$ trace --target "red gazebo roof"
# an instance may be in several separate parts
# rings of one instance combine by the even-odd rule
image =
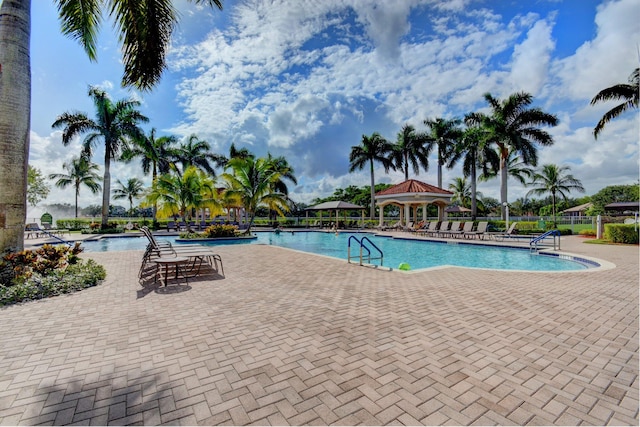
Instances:
[[[437,194],[452,195],[453,193],[447,190],[413,179],[410,179],[398,184],[376,193],[376,196],[383,195],[403,194],[410,193],[428,193]]]

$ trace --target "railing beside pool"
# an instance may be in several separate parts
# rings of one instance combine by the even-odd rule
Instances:
[[[358,243],[359,247],[359,264],[363,266],[363,261],[365,257],[363,254],[363,250],[366,250],[366,260],[367,264],[371,264],[371,261],[380,260],[380,266],[382,266],[384,257],[383,253],[369,238],[365,236],[360,239],[353,235],[348,238],[348,252],[347,259],[350,264],[352,258],[356,258],[356,256],[351,257],[351,243],[352,239]],[[367,243],[378,252],[379,256],[377,257],[372,257],[371,253],[371,249],[367,245]]]

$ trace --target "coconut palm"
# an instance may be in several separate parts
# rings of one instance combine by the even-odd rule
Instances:
[[[555,227],[556,209],[556,203],[557,195],[562,196],[564,200],[567,200],[567,196],[573,189],[581,192],[585,191],[580,181],[569,174],[570,166],[558,166],[554,164],[544,164],[541,169],[533,174],[533,178],[530,185],[535,186],[527,193],[527,197],[530,195],[538,195],[551,194],[552,202],[552,212]]]
[[[242,205],[249,216],[248,226],[245,234],[250,233],[257,209],[261,206],[269,206],[282,216],[288,210],[287,197],[282,193],[274,190],[274,184],[282,178],[280,173],[276,171],[270,161],[265,158],[255,158],[251,157],[243,158],[238,157],[228,160],[227,167],[234,173],[224,173],[223,178],[229,183],[226,191],[231,198],[236,197],[241,201]]]
[[[144,185],[142,181],[138,178],[134,177],[129,179],[124,183],[118,179],[116,183],[117,183],[118,187],[114,189],[114,199],[128,199],[130,208],[129,213],[131,216],[133,212],[133,200],[139,197],[143,194],[144,190]]]
[[[132,141],[133,143],[122,153],[122,161],[129,162],[136,158],[140,158],[142,169],[145,174],[152,173],[152,183],[157,179],[158,174],[167,174],[173,165],[172,159],[175,159],[175,150],[173,146],[177,141],[176,136],[166,136],[156,137],[156,129],[152,128],[148,135],[144,135]],[[154,225],[156,224],[157,206],[153,205],[153,219]]]
[[[352,146],[349,159],[350,163],[350,172],[363,169],[367,165],[369,165],[370,173],[370,219],[374,219],[375,215],[375,190],[374,167],[374,162],[380,162],[387,173],[391,168],[395,168],[392,157],[394,150],[394,145],[389,142],[376,131],[370,136],[362,135],[362,140],[361,145],[356,146]]]
[[[99,167],[81,155],[80,157],[73,157],[70,161],[63,164],[62,168],[67,171],[67,174],[50,174],[48,178],[57,180],[55,184],[58,187],[63,189],[72,184],[75,191],[75,217],[78,218],[78,199],[80,191],[80,187],[84,185],[94,194],[98,193],[102,186],[98,183],[101,179],[98,173]]]
[[[556,116],[545,112],[538,108],[530,108],[533,98],[529,93],[519,92],[511,95],[503,101],[493,97],[489,92],[483,96],[491,108],[491,114],[487,115],[482,113],[472,113],[467,116],[467,121],[472,124],[484,126],[490,133],[488,141],[496,146],[499,154],[501,184],[500,189],[502,218],[505,218],[505,205],[508,199],[507,185],[508,177],[507,161],[511,153],[518,154],[527,165],[537,166],[537,145],[548,146],[553,144],[553,138],[549,133],[541,129],[540,126],[557,126],[558,120]]]
[[[0,159],[0,204],[3,208],[4,225],[0,229],[0,253],[20,251],[24,246],[24,229],[26,214],[26,187],[29,144],[31,89],[30,54],[31,0],[14,0],[0,2],[0,63],[2,67],[2,87],[0,91],[0,151],[3,155]],[[151,89],[159,80],[165,67],[165,56],[178,15],[169,0],[150,0],[145,2],[146,7],[140,8],[140,2],[119,0],[83,1],[55,0],[58,7],[63,33],[78,41],[84,48],[92,61],[96,59],[97,32],[103,10],[114,19],[121,40],[124,67],[123,86],[132,86],[145,90]],[[195,0],[196,3],[203,3],[222,8],[222,0]]]
[[[461,206],[465,207],[469,207],[471,203],[471,187],[468,181],[463,177],[455,177],[453,181],[448,186],[449,190],[453,192],[452,202],[456,203]]]
[[[182,165],[182,172],[191,166],[195,166],[208,173],[213,176],[216,176],[212,161],[216,166],[223,167],[227,159],[223,156],[215,154],[210,152],[211,148],[209,143],[204,140],[200,140],[197,135],[193,134],[187,138],[186,142],[182,143],[175,151],[176,161]]]
[[[218,199],[218,192],[213,181],[205,173],[194,166],[190,166],[181,174],[174,172],[160,175],[153,184],[151,190],[144,200],[144,205],[158,205],[158,216],[168,217],[178,214],[184,218],[190,231],[190,222],[192,218],[192,212],[198,209],[209,208],[212,217],[222,212],[222,207]]]
[[[481,127],[477,126],[469,125],[463,132],[456,145],[454,153],[449,162],[454,163],[461,159],[463,163],[462,168],[464,176],[470,178],[471,202],[471,213],[472,219],[476,219],[478,208],[478,200],[479,194],[477,191],[478,169],[479,167],[482,173],[488,173],[493,164],[497,169],[499,161],[496,153],[487,142],[488,132]]]
[[[96,109],[96,120],[91,119],[84,113],[72,113],[66,112],[56,118],[52,128],[63,128],[62,142],[66,147],[77,135],[86,134],[83,143],[83,153],[87,158],[91,158],[94,151],[101,140],[104,145],[104,164],[102,214],[101,227],[106,229],[108,221],[108,214],[110,195],[110,166],[111,160],[116,160],[124,148],[128,146],[128,141],[142,138],[143,133],[138,124],[149,120],[135,109],[140,105],[139,101],[128,99],[121,100],[114,103],[108,96],[106,92],[95,87],[89,87],[89,96],[93,99]]]
[[[636,68],[629,77],[627,84],[617,84],[602,90],[591,100],[590,104],[595,106],[595,103],[622,100],[623,102],[605,113],[594,129],[593,133],[596,140],[606,124],[626,111],[633,108],[638,108],[639,103],[640,81],[640,68]]]
[[[429,119],[424,120],[424,124],[429,128],[428,137],[428,149],[430,153],[437,146],[437,186],[442,189],[442,168],[447,162],[450,169],[453,165],[452,160],[457,158],[455,154],[456,147],[458,142],[462,136],[462,131],[459,127],[461,123],[461,119],[455,119],[447,120],[441,118]]]
[[[506,166],[508,172],[508,176],[514,178],[523,185],[527,184],[533,176],[535,170],[527,164],[514,152],[510,152],[507,159]],[[482,172],[479,178],[480,181],[486,182],[497,177],[499,172],[499,169],[494,162],[486,165],[487,166]],[[500,153],[493,151],[494,158],[498,157]]]
[[[426,171],[429,165],[428,160],[430,149],[427,144],[428,138],[425,134],[416,132],[413,125],[405,124],[397,136],[397,141],[394,147],[394,166],[404,171],[405,180],[408,180],[409,167],[411,166],[415,174],[419,174],[421,166]]]

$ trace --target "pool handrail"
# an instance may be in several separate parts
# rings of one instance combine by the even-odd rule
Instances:
[[[553,250],[559,250],[560,250],[560,238],[561,234],[559,230],[553,229],[531,239],[529,244],[532,251],[535,250],[537,253],[538,249],[538,243],[542,241],[548,237],[553,236]],[[556,249],[556,236],[558,239],[558,244]]]
[[[351,251],[351,239],[355,240],[358,244],[360,248],[359,253],[359,265],[363,265],[363,249],[367,251],[366,257],[367,261],[367,264],[371,264],[371,260],[380,260],[380,266],[382,266],[384,257],[383,253],[369,238],[365,236],[359,240],[355,235],[351,235],[348,240],[348,262],[350,263],[352,258],[350,253]],[[372,257],[370,248],[366,244],[367,241],[379,254],[379,257]]]

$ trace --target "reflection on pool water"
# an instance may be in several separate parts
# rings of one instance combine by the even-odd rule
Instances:
[[[532,254],[528,249],[505,248],[486,245],[466,244],[462,241],[455,244],[440,242],[394,238],[365,233],[351,233],[343,232],[338,234],[319,232],[283,232],[279,234],[268,232],[256,232],[257,239],[242,241],[238,240],[207,242],[203,244],[212,246],[246,244],[268,244],[347,260],[349,236],[356,236],[359,240],[365,236],[381,249],[384,255],[383,265],[395,269],[402,263],[409,264],[411,270],[422,269],[447,265],[466,267],[511,270],[544,271],[570,271],[588,268],[587,263],[574,261],[565,257]],[[96,252],[130,250],[141,250],[146,247],[147,239],[140,237],[133,238],[106,238],[96,241],[84,242],[83,246],[87,252]],[[352,238],[351,247],[351,256],[359,255],[359,247]],[[157,237],[158,240],[167,240],[176,245],[175,237]]]

